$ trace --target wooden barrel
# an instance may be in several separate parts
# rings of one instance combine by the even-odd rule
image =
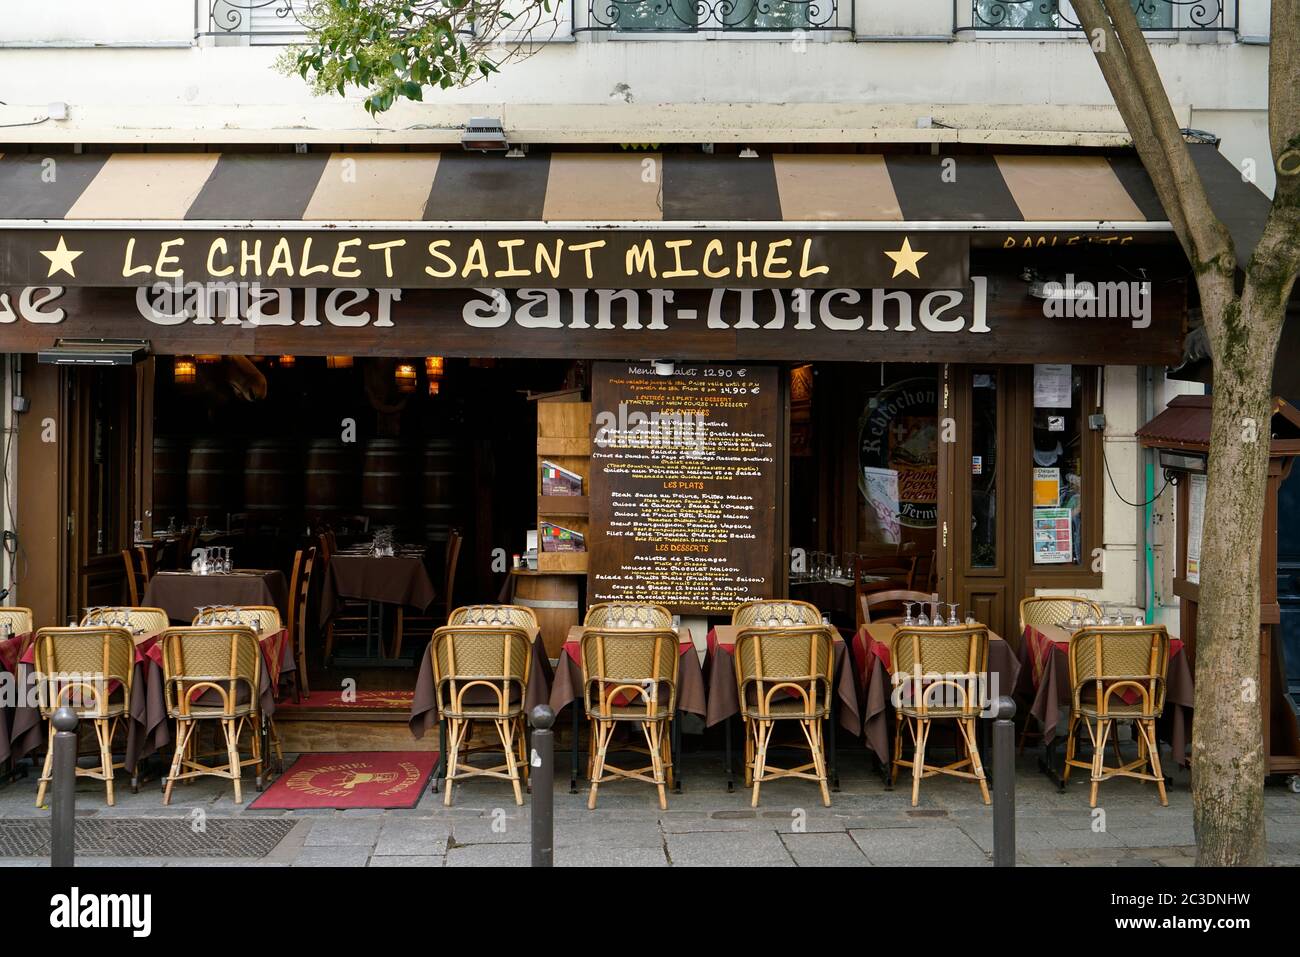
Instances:
[[[354,446],[347,445],[336,439],[314,439],[308,444],[305,461],[303,499],[308,515],[314,519],[326,516],[354,514],[359,505],[358,456]]]
[[[473,522],[473,501],[469,491],[471,486],[472,466],[471,454],[465,445],[448,439],[431,439],[425,443],[422,454],[421,483],[422,487],[421,504],[425,541],[445,546],[451,527],[460,528],[463,535]]]
[[[558,659],[571,626],[580,624],[578,593],[579,576],[551,574],[540,572],[514,570],[512,574],[513,582],[513,603],[532,609],[537,618],[548,657]]]
[[[186,494],[188,512],[191,517],[207,516],[209,527],[218,528],[225,527],[228,514],[238,511],[242,494],[240,476],[242,464],[238,447],[232,440],[220,438],[201,438],[195,440],[189,449]]]
[[[413,457],[409,447],[398,439],[376,438],[367,443],[362,460],[361,487],[361,511],[369,516],[371,527],[390,525],[403,529],[410,528],[416,488]]]
[[[280,439],[258,439],[249,444],[245,452],[243,477],[244,507],[255,527],[284,523],[301,511],[301,497],[297,494],[300,478],[300,464],[296,444]]]
[[[184,437],[154,436],[153,447],[152,511],[151,520],[153,530],[159,531],[167,528],[173,517],[179,527],[186,517],[185,505],[186,497],[188,445]]]

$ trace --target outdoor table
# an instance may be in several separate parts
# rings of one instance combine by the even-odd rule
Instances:
[[[417,680],[411,705],[408,726],[414,738],[421,739],[435,724],[439,724],[439,755],[433,774],[433,792],[437,793],[439,782],[445,778],[446,760],[445,746],[446,738],[446,721],[438,711],[438,700],[432,664],[433,645],[431,641],[426,647],[417,674]],[[529,639],[531,660],[524,704],[526,720],[536,705],[549,703],[553,674],[538,627],[526,628]],[[481,687],[470,690],[466,697],[467,703],[482,704],[495,704],[499,700],[491,689]]]
[[[135,670],[128,710],[127,742],[124,754],[124,768],[132,777],[131,788],[138,791],[139,780],[138,767],[141,760],[169,745],[172,739],[165,698],[160,631],[135,636]],[[258,637],[265,667],[260,670],[259,704],[262,724],[258,732],[266,743],[268,725],[275,712],[275,691],[279,678],[296,669],[286,628]],[[22,705],[15,710],[11,738],[12,757],[16,760],[29,754],[47,741],[47,731],[38,707]],[[34,701],[34,647],[29,647],[20,661],[17,682],[23,702]],[[197,700],[203,703],[217,703],[215,693],[209,692]]]
[[[217,605],[238,606],[275,606],[284,618],[287,611],[287,586],[283,573],[277,570],[237,569],[229,573],[212,573],[204,575],[182,571],[164,571],[156,573],[149,582],[142,600],[144,606],[163,609],[174,623],[191,624],[198,608]]]
[[[570,628],[555,668],[555,674],[550,693],[550,706],[557,715],[567,706],[572,705],[571,793],[576,793],[579,773],[578,744],[581,719],[584,715],[581,652],[581,639],[586,626],[575,625]],[[685,712],[706,719],[707,711],[704,676],[689,628],[679,628],[678,632],[679,642],[679,665],[676,695],[676,711],[672,734],[672,748],[674,756],[674,793],[681,793],[683,778],[676,763],[680,750],[680,717]]]
[[[14,777],[11,759],[10,735],[17,688],[17,674],[19,661],[33,637],[30,632],[0,639],[0,694],[4,694],[0,701],[0,783],[6,783]]]
[[[1042,729],[1044,752],[1039,767],[1063,790],[1063,760],[1059,771],[1055,757],[1061,739],[1056,736],[1060,708],[1070,709],[1072,698],[1069,676],[1068,653],[1071,633],[1067,628],[1055,625],[1027,625],[1020,651],[1021,671],[1028,679],[1020,690],[1026,697],[1033,694],[1029,712]],[[1192,672],[1181,640],[1171,638],[1164,713],[1159,724],[1162,735],[1171,745],[1173,755],[1178,764],[1185,766],[1189,763],[1187,749],[1194,695]]]
[[[338,611],[342,599],[349,599],[367,602],[365,661],[374,664],[392,664],[385,659],[374,655],[371,645],[383,635],[383,605],[407,606],[425,612],[438,596],[422,557],[337,553],[330,558],[326,568],[321,600],[320,620],[327,623]]]
[[[733,655],[736,638],[741,628],[730,624],[713,626],[708,635],[708,713],[705,724],[709,727],[725,721],[726,765],[729,791],[734,790],[730,717],[741,713]],[[837,759],[836,723],[854,737],[860,735],[861,725],[857,690],[851,667],[845,667],[846,645],[839,633],[833,630],[833,681],[836,691],[832,699],[832,713],[827,722],[827,742],[829,773],[832,789],[839,791]]]
[[[855,656],[858,668],[858,676],[865,704],[865,715],[862,732],[868,747],[880,761],[887,781],[892,758],[889,739],[888,712],[891,699],[892,643],[895,633],[901,625],[897,623],[868,623],[861,628],[854,639]],[[989,635],[988,668],[989,678],[987,691],[991,701],[1001,695],[1013,693],[1022,671],[1021,662],[1007,642],[990,630]]]

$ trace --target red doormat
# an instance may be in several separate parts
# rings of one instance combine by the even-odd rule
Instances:
[[[347,693],[346,699],[343,691],[312,691],[298,702],[291,698],[277,703],[276,710],[278,714],[299,710],[308,711],[363,711],[367,710],[388,711],[409,711],[414,698],[414,691],[359,691]]]
[[[418,802],[438,760],[437,752],[354,752],[303,754],[271,786],[249,806],[253,809],[348,809],[363,808],[386,809],[413,808]]]

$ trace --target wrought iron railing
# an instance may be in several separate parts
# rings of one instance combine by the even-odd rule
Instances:
[[[589,32],[624,34],[689,33],[707,31],[745,33],[813,31],[852,31],[851,3],[845,5],[845,20],[840,22],[840,0],[586,0],[587,23],[575,26],[574,33]]]
[[[964,2],[970,4],[970,24],[957,24],[956,30],[1021,31],[1078,31],[1082,29],[1079,19],[1067,0],[956,0],[959,6]],[[1140,26],[1146,31],[1196,32],[1201,31],[1232,31],[1236,29],[1239,0],[1131,0]]]
[[[239,36],[265,38],[273,42],[277,39],[287,43],[304,36],[309,30],[305,24],[311,10],[312,0],[206,0],[208,8],[207,27],[202,33],[211,36]]]

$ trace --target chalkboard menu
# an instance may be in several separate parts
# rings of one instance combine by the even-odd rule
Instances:
[[[651,601],[685,614],[726,614],[740,602],[774,595],[779,410],[777,369],[771,366],[677,365],[670,375],[659,375],[652,363],[597,362],[593,371],[588,601]]]

